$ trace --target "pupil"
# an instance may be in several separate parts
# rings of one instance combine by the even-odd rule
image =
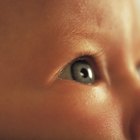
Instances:
[[[80,72],[80,74],[83,78],[87,78],[88,76],[88,71],[84,68],[82,68]]]

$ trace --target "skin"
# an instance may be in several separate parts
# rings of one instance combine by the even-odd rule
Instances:
[[[37,0],[23,1],[15,0],[11,2],[10,0],[0,1],[0,93],[0,139],[7,140],[15,139],[26,140],[117,140],[140,140],[140,77],[137,69],[140,62],[140,43],[139,38],[140,34],[139,21],[138,1],[130,0],[64,0]],[[95,59],[99,68],[98,74],[101,75],[100,79],[91,85],[83,84],[70,79],[62,78],[60,72],[68,63],[82,55],[89,55]]]

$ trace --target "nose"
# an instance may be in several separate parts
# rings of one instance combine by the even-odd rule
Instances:
[[[129,115],[133,118],[131,118],[129,124],[130,122],[130,129],[129,127],[130,131],[131,134],[130,135],[132,136],[132,140],[140,140],[140,81],[136,80],[135,81],[131,81],[133,82],[130,86],[131,89],[129,89],[129,93],[131,98],[129,103],[131,104],[130,107],[132,104],[132,110],[130,114],[132,115]]]
[[[131,105],[131,108],[128,113],[131,117],[129,118],[131,118],[129,123],[131,139],[134,140],[140,140],[140,77],[137,78],[134,73],[134,70],[133,73],[129,73],[126,83],[125,91],[126,98],[129,98],[129,102],[127,102],[127,106],[130,107]]]

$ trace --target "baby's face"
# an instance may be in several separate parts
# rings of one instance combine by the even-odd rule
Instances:
[[[0,139],[15,140],[83,140],[140,140],[140,39],[139,17],[137,8],[138,3],[133,0],[65,0],[36,0],[26,1],[17,0],[13,2],[9,1],[1,1],[0,4],[0,92]]]

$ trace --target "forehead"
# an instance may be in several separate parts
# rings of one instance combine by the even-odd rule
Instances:
[[[50,13],[51,13],[51,17],[54,17],[56,21],[57,18],[58,19],[60,20],[57,20],[57,25],[60,24],[61,26],[63,21],[63,24],[68,24],[72,26],[83,27],[87,28],[87,26],[89,26],[93,28],[99,28],[103,30],[103,28],[107,28],[112,29],[115,27],[121,26],[118,28],[127,28],[127,31],[129,27],[130,28],[133,19],[132,18],[133,10],[131,2],[126,0],[119,1],[115,0],[114,1],[108,0],[104,1],[104,0],[75,0],[69,1],[63,0],[60,2],[56,1],[52,1],[49,3],[47,3],[48,8],[47,8]],[[91,29],[92,28],[88,29],[91,30]]]
[[[48,16],[48,21],[52,21],[53,22],[48,22],[48,25],[50,23],[53,29],[57,28],[61,33],[62,34],[66,35],[68,32],[69,36],[71,32],[74,36],[74,33],[77,34],[84,36],[85,35],[90,37],[99,35],[103,37],[103,35],[107,37],[113,37],[114,39],[121,38],[125,40],[130,43],[132,41],[132,37],[133,33],[137,26],[137,31],[138,29],[138,23],[135,9],[134,4],[135,3],[130,0],[124,0],[120,1],[116,0],[112,1],[113,0],[105,0],[107,1],[101,0],[75,0],[69,1],[63,0],[60,2],[53,0],[55,1],[52,1],[47,4],[48,8],[47,9],[49,12],[51,16]]]
[[[122,40],[126,43],[131,44],[133,41],[138,42],[139,32],[139,25],[140,25],[138,21],[139,17],[138,11],[136,10],[136,6],[139,2],[139,0],[96,0],[60,0],[62,1],[54,0],[40,0],[30,1],[24,0],[26,1],[15,1],[14,3],[10,3],[5,1],[0,2],[0,6],[1,10],[0,14],[0,18],[2,22],[0,28],[1,33],[3,33],[3,38],[11,38],[10,35],[16,37],[18,29],[18,37],[21,33],[23,38],[25,35],[23,34],[28,34],[28,37],[34,33],[34,39],[37,35],[37,39],[41,33],[41,38],[42,38],[47,36],[48,40],[47,45],[49,41],[52,41],[51,35],[55,39],[59,37],[63,37],[64,38],[69,37],[82,36],[83,38],[87,38],[112,41],[115,40]],[[2,24],[7,23],[9,24]]]

